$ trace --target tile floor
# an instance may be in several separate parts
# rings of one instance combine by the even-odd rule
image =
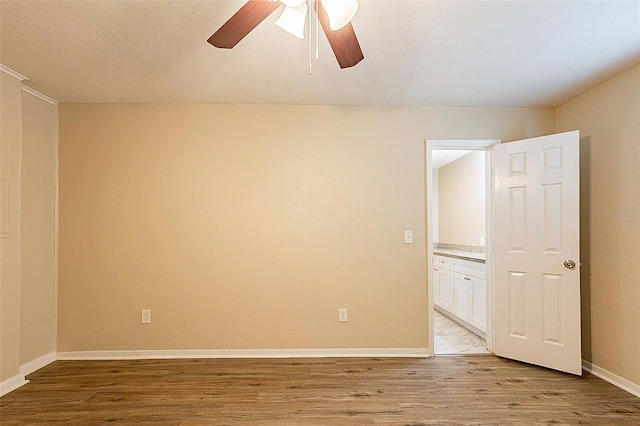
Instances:
[[[485,340],[446,317],[436,310],[434,313],[434,331],[435,337],[434,350],[436,355],[490,353],[486,346]]]

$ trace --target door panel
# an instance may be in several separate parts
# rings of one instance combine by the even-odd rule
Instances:
[[[569,269],[563,265],[566,260],[572,260],[579,266],[579,133],[575,131],[499,145],[495,147],[494,185],[495,345],[495,354],[502,356],[575,374],[581,374],[579,268]]]
[[[509,271],[507,292],[508,296],[508,305],[507,303],[508,314],[507,331],[511,337],[527,338],[526,328],[526,320],[525,273],[512,271]]]
[[[508,188],[509,202],[508,218],[509,230],[509,246],[511,251],[525,251],[525,215],[526,209],[527,191],[526,187],[516,187]]]
[[[543,274],[543,282],[542,286],[543,296],[543,339],[545,343],[550,343],[563,344],[563,306],[560,302],[562,298],[563,277],[561,275],[547,274]]]

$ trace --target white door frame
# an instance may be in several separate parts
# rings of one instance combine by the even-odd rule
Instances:
[[[493,162],[493,153],[491,147],[502,142],[497,139],[475,140],[462,140],[425,140],[426,167],[425,171],[426,187],[427,219],[426,233],[427,249],[428,311],[429,326],[428,351],[428,357],[434,356],[434,302],[433,298],[434,292],[432,276],[433,267],[432,263],[433,255],[433,234],[430,230],[434,219],[432,196],[433,192],[432,184],[433,180],[431,175],[432,169],[432,150],[482,150],[487,152],[485,172],[486,214],[486,236],[487,300],[487,322],[486,341],[489,350],[493,352],[493,259],[491,247],[493,247],[492,229],[493,207],[493,180],[492,176]]]

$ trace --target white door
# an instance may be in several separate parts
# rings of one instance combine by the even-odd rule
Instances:
[[[579,131],[558,134],[503,144],[495,146],[494,216],[495,318],[494,352],[500,356],[580,375],[581,367],[579,252]]]

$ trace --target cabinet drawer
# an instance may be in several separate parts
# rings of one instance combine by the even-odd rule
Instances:
[[[452,259],[450,263],[450,267],[452,271],[460,273],[466,275],[482,279],[486,279],[486,265],[483,263],[474,262],[458,259]]]
[[[446,270],[451,269],[451,259],[446,257],[435,255],[433,257],[433,266],[439,268],[448,269]]]

